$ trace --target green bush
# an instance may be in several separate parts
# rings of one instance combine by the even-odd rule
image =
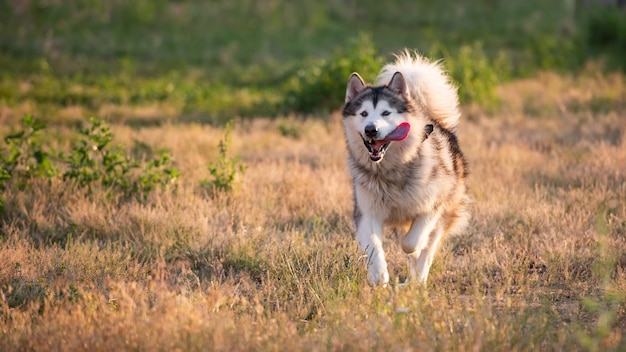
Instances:
[[[91,189],[95,187],[103,187],[108,191],[114,193],[120,193],[126,196],[144,196],[158,186],[164,186],[174,181],[179,175],[177,170],[168,166],[171,158],[166,151],[160,151],[159,156],[148,162],[142,162],[126,155],[121,146],[111,146],[113,135],[108,126],[104,125],[102,121],[91,118],[89,126],[80,130],[82,138],[73,146],[69,155],[62,157],[67,165],[67,170],[63,175],[63,179],[76,182],[79,186]]]
[[[43,141],[39,138],[41,131],[47,126],[41,121],[37,120],[31,115],[27,115],[21,121],[22,129],[14,133],[7,135],[4,139],[7,147],[0,149],[3,151],[0,155],[0,172],[1,178],[6,179],[14,177],[20,182],[30,178],[43,176],[48,178],[54,176],[57,171],[53,165],[51,159],[51,153],[46,150],[43,145]]]
[[[585,31],[584,35],[585,43],[589,48],[591,53],[601,53],[607,55],[610,65],[615,65],[623,70],[626,70],[626,40],[626,12],[622,11],[618,8],[613,6],[605,6],[597,5],[587,11],[584,20],[584,25]]]
[[[30,115],[26,115],[21,121],[21,129],[4,137],[5,146],[0,146],[0,191],[4,190],[12,183],[22,190],[29,186],[29,181],[33,178],[40,177],[51,178],[58,172],[51,159],[51,153],[46,150],[40,137],[40,132],[47,126],[42,122]],[[0,195],[0,211],[4,210],[4,201]]]
[[[587,39],[590,44],[596,46],[611,47],[616,45],[622,48],[626,47],[626,14],[617,8],[608,6],[596,6],[598,7],[590,12],[587,22]]]
[[[372,40],[369,36],[361,35],[352,43],[347,51],[339,50],[330,58],[309,63],[297,71],[296,75],[289,80],[285,89],[285,98],[284,111],[289,112],[295,112],[303,114],[316,113],[326,113],[340,107],[343,102],[347,81],[352,72],[359,72],[366,80],[373,79],[382,66],[383,61],[381,57],[377,56]]]
[[[125,196],[146,197],[148,193],[157,187],[172,183],[179,175],[178,171],[170,166],[170,155],[165,151],[158,151],[157,156],[146,162],[127,156],[121,146],[110,147],[113,136],[108,127],[98,120],[91,118],[89,127],[79,130],[81,137],[78,142],[72,145],[70,154],[57,153],[46,145],[41,135],[46,125],[28,114],[21,121],[21,129],[4,137],[4,145],[0,145],[0,191],[15,187],[21,191],[30,188],[34,179],[51,179],[59,175],[59,169],[65,167],[62,180],[73,182],[80,187],[96,188],[101,187],[111,194],[121,194]],[[0,212],[4,210],[4,201],[0,195]]]
[[[339,108],[343,101],[347,79],[352,72],[359,72],[369,83],[373,80],[384,62],[382,58],[377,55],[370,38],[366,36],[360,36],[347,52],[339,51],[330,59],[317,61],[298,71],[297,75],[288,83],[286,98],[285,110],[289,112],[307,113],[326,112]],[[488,109],[496,108],[500,104],[494,90],[497,85],[511,78],[512,66],[508,57],[501,53],[492,58],[484,51],[482,43],[476,42],[471,45],[464,45],[457,51],[453,53],[436,45],[432,51],[436,57],[443,57],[443,61],[449,73],[459,85],[459,97],[462,104],[475,103]]]
[[[496,95],[495,90],[498,84],[510,78],[511,69],[507,57],[500,53],[495,59],[490,59],[483,49],[482,45],[479,41],[471,45],[465,45],[460,48],[458,53],[452,54],[444,49],[436,47],[433,51],[444,58],[443,62],[449,73],[457,83],[459,88],[459,98],[461,104],[475,103],[488,109],[496,108],[500,103]]]

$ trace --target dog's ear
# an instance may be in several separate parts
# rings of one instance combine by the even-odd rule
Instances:
[[[403,96],[406,96],[407,91],[407,87],[405,79],[402,73],[400,72],[395,72],[390,81],[388,84],[388,87],[397,93]]]
[[[358,73],[354,72],[350,77],[348,83],[346,93],[345,101],[346,103],[353,99],[354,97],[366,88],[366,86],[363,80]]]

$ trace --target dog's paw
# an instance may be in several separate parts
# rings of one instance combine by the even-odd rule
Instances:
[[[386,263],[382,263],[374,264],[369,265],[368,270],[368,281],[371,286],[379,286],[386,287],[389,282],[389,274],[387,268]]]

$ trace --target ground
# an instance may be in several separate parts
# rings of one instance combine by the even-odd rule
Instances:
[[[10,218],[3,223],[0,251],[1,304],[0,349],[74,350],[78,349],[205,350],[373,349],[480,350],[619,350],[625,347],[626,247],[626,160],[623,75],[602,74],[592,65],[579,75],[546,74],[500,86],[498,94],[503,103],[496,113],[487,113],[477,106],[465,106],[458,137],[470,165],[469,189],[473,199],[472,219],[467,230],[446,240],[435,260],[427,286],[371,288],[366,283],[363,259],[354,240],[351,216],[352,198],[339,112],[323,120],[290,117],[237,121],[232,132],[229,155],[239,156],[246,169],[237,173],[233,191],[212,193],[198,184],[209,177],[206,164],[217,157],[217,147],[225,132],[223,128],[187,123],[135,128],[115,123],[111,127],[118,142],[130,148],[137,139],[150,146],[168,147],[182,176],[177,183],[150,195],[148,200],[115,201],[100,193],[66,189],[62,182],[34,184],[28,192],[5,192]],[[406,259],[390,235],[386,242],[393,284],[406,276]]]

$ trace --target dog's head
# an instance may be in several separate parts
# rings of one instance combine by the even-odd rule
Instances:
[[[407,119],[410,107],[406,81],[400,72],[396,72],[388,84],[380,86],[368,86],[357,73],[353,73],[348,82],[343,113],[345,128],[356,131],[362,140],[365,147],[369,153],[370,160],[374,162],[380,162],[383,158],[386,151],[392,142],[401,142],[407,138],[411,127]]]

